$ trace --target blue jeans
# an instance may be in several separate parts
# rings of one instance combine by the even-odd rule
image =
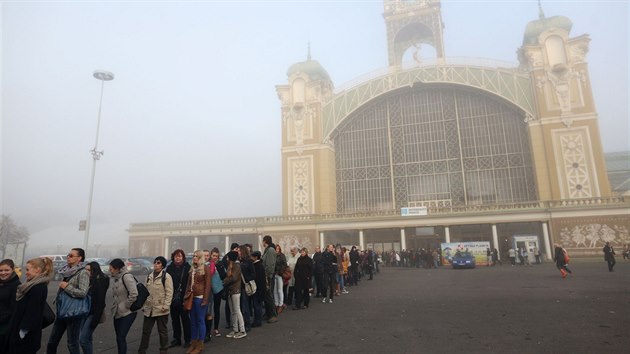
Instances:
[[[118,354],[127,354],[127,345],[126,338],[129,331],[131,327],[137,316],[137,312],[134,312],[124,317],[115,319],[114,320],[114,327],[116,335],[116,339]]]
[[[250,326],[251,322],[250,303],[250,297],[246,294],[244,289],[241,290],[240,303],[240,307],[244,322],[246,328]]]
[[[57,354],[57,348],[63,336],[66,331],[68,351],[71,354],[80,354],[80,350],[79,339],[83,317],[77,317],[79,318],[61,319],[57,318],[54,323],[47,346],[46,352],[52,354]]]
[[[91,324],[94,319],[92,314],[91,314],[84,318],[83,322],[81,326],[80,335],[80,345],[83,351],[83,354],[93,354],[93,339],[92,334],[93,336],[94,329],[90,328]]]
[[[192,308],[190,312],[191,336],[191,340],[204,340],[206,332],[205,321],[205,317],[207,310],[207,305],[201,306],[203,299],[194,297],[193,300]]]

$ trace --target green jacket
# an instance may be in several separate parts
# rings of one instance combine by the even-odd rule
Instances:
[[[277,257],[275,250],[275,247],[271,246],[270,246],[266,248],[262,257],[262,261],[264,266],[266,275],[268,278],[273,276],[275,273],[276,256]]]

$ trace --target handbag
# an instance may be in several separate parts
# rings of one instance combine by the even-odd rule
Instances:
[[[65,319],[78,317],[85,316],[90,312],[91,303],[91,299],[89,294],[82,298],[76,298],[71,296],[64,291],[60,290],[57,295],[56,302],[57,313],[57,317],[61,319]]]
[[[565,264],[568,264],[570,260],[570,259],[565,249],[563,252],[564,256],[564,260]]]
[[[289,266],[286,266],[283,271],[281,277],[282,275],[283,280],[290,280],[292,276],[292,274],[291,270]]]
[[[56,318],[55,314],[52,309],[48,302],[45,302],[45,305],[43,310],[42,319],[42,326],[41,328],[43,329],[49,326],[54,322]]]
[[[192,309],[193,298],[192,293],[191,291],[186,297],[185,295],[183,302],[183,306],[184,310],[189,311]]]
[[[245,291],[248,296],[252,296],[256,293],[257,287],[255,281],[256,280],[250,280],[248,283],[244,278],[241,272],[241,278],[243,282]]]

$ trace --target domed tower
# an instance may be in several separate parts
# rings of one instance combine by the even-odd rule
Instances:
[[[435,48],[436,54],[438,59],[444,59],[443,30],[443,24],[441,16],[441,5],[440,0],[384,0],[384,11],[383,16],[386,22],[389,66],[394,70],[401,68],[404,54],[410,47],[415,47],[414,59],[419,61],[418,52],[421,44],[428,44]]]
[[[539,19],[532,21],[526,26],[522,47],[517,50],[521,67],[530,74],[538,117],[527,117],[536,172],[540,200],[551,200],[602,197],[611,195],[610,186],[608,181],[594,102],[586,57],[589,47],[590,38],[587,34],[570,38],[572,23],[570,19],[562,16],[545,17],[539,4]]]
[[[322,104],[331,97],[333,92],[333,84],[327,72],[316,60],[311,60],[310,50],[306,61],[297,63],[291,66],[287,72],[288,80],[288,85],[278,85],[276,89],[282,105],[282,162],[283,184],[283,215],[291,215],[325,213],[331,213],[336,211],[336,194],[334,149],[331,144],[322,141]]]

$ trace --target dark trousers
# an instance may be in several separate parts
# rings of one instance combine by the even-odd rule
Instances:
[[[296,302],[295,306],[298,308],[302,308],[302,304],[306,307],[308,307],[310,302],[310,293],[308,288],[300,289],[296,288],[295,295],[296,293]]]
[[[157,326],[160,344],[160,351],[164,351],[168,349],[168,330],[167,326],[168,322],[168,314],[165,315],[152,317],[144,317],[141,342],[138,351],[139,354],[144,354],[147,350],[149,345],[151,333],[155,323],[157,323]]]
[[[190,322],[189,311],[184,310],[182,306],[171,306],[170,311],[172,321],[173,331],[173,336],[176,341],[181,341],[182,337],[182,326],[183,328],[183,335],[184,343],[189,343],[191,338],[191,326]]]
[[[293,301],[294,294],[295,292],[295,288],[292,286],[288,286],[287,288],[286,295],[284,299],[284,303],[288,306],[292,305]]]
[[[213,320],[212,320],[214,324],[213,327],[217,331],[219,327],[220,315],[220,309],[222,298],[222,292],[218,293],[213,295],[213,312],[214,310]]]
[[[608,259],[607,261],[609,272],[612,272],[613,270],[613,268],[616,263],[615,259],[613,257],[612,259]]]
[[[262,324],[262,309],[264,301],[264,296],[263,296],[258,292],[257,292],[252,296],[253,308],[253,321],[252,325],[258,326]]]
[[[64,333],[66,331],[68,352],[71,354],[80,354],[80,343],[79,345],[81,325],[84,319],[80,318],[61,319],[57,318],[54,323],[49,339],[46,352],[53,354],[57,353],[57,348],[61,340]]]
[[[330,299],[333,299],[335,291],[336,285],[335,281],[336,275],[335,273],[326,273],[326,271],[323,275],[323,279],[322,296],[325,297],[328,291],[331,294],[327,297]]]
[[[268,317],[276,317],[277,313],[275,307],[272,291],[273,281],[273,274],[271,278],[272,279],[267,278],[267,284],[268,284],[265,290],[264,295],[265,315]]]
[[[137,316],[137,312],[134,312],[124,317],[116,319],[114,319],[114,327],[116,335],[116,339],[118,354],[127,354],[127,345],[126,338],[129,331],[131,327]]]
[[[244,289],[244,288],[241,289],[240,304],[240,308],[244,322],[245,328],[249,328],[251,324],[251,315],[250,296],[248,296]]]
[[[323,274],[321,273],[315,273],[314,278],[315,278],[316,288],[316,297],[320,296],[324,297],[325,296],[325,292],[323,284]]]

